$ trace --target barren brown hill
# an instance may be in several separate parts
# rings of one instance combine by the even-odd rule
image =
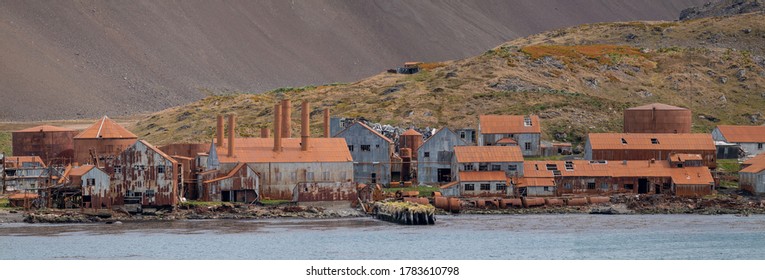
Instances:
[[[270,126],[272,105],[280,98],[287,97],[292,99],[294,118],[298,116],[299,99],[315,103],[312,121],[319,124],[321,107],[331,107],[334,115],[352,117],[362,116],[373,121],[402,126],[410,125],[438,127],[447,125],[454,128],[476,126],[479,114],[537,114],[541,117],[546,138],[578,142],[587,132],[621,131],[623,108],[657,102],[690,108],[694,114],[694,131],[709,132],[717,124],[764,124],[765,102],[765,13],[755,13],[728,17],[698,19],[679,22],[630,22],[591,24],[556,30],[510,41],[474,57],[460,60],[425,64],[422,72],[412,75],[382,73],[351,84],[279,89],[262,94],[235,94],[212,96],[188,105],[159,112],[138,122],[133,132],[156,143],[182,141],[209,141],[213,136],[214,115],[220,113],[235,113],[239,115],[238,133],[245,136],[258,134],[258,127]]]
[[[26,120],[92,118],[105,114],[113,116],[155,111],[199,100],[208,94],[233,91],[260,92],[279,87],[354,81],[410,60],[440,61],[476,55],[509,39],[575,24],[612,21],[674,19],[681,9],[704,2],[700,0],[587,0],[489,1],[359,1],[347,0],[325,1],[169,1],[163,0],[111,1],[21,1],[1,0],[0,8],[0,120]]]

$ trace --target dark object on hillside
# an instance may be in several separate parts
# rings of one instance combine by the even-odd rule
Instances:
[[[699,7],[692,7],[681,11],[679,18],[681,20],[687,20],[707,17],[726,16],[765,11],[765,3],[761,0],[724,0],[715,3],[709,2]]]
[[[400,67],[396,69],[399,74],[414,74],[419,72],[421,62],[405,62],[404,67]]]

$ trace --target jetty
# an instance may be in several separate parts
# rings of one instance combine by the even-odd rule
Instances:
[[[405,201],[387,201],[383,202],[375,202],[373,205],[373,216],[378,219],[405,225],[431,225],[435,224],[435,207],[431,205],[422,204]]]

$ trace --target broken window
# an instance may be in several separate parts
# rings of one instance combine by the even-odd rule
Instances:
[[[489,184],[480,184],[480,190],[483,191],[490,191],[491,189],[491,185]]]
[[[587,185],[587,189],[595,189],[596,184],[594,183],[596,182],[588,182]]]
[[[659,144],[659,142],[657,138],[651,138],[651,143],[654,144]]]
[[[474,191],[474,184],[466,184],[464,185],[465,191]]]
[[[165,173],[165,166],[163,165],[158,165],[157,167],[156,165],[157,172],[158,174],[162,174]]]
[[[464,163],[463,168],[466,171],[470,171],[474,170],[474,166],[471,164],[465,164]]]
[[[622,144],[626,145],[627,143],[627,141],[623,138],[621,138],[621,140]]]
[[[371,151],[371,146],[369,145],[360,145],[361,152],[362,151]]]
[[[763,149],[763,143],[758,143],[758,149],[761,150]]]
[[[505,191],[506,189],[506,184],[504,183],[497,183],[496,186],[496,190],[499,191]]]
[[[375,145],[376,148],[380,148],[380,145],[378,144]]]
[[[155,195],[155,191],[153,190],[146,190],[145,194],[150,197]]]
[[[530,117],[528,116],[524,116],[524,126],[532,126],[532,121]]]
[[[543,187],[543,191],[548,192],[549,191],[549,187]]]
[[[95,178],[88,178],[86,181],[87,186],[95,186]]]
[[[530,142],[526,142],[524,144],[525,146],[525,150],[531,150],[532,148],[532,146]]]
[[[466,133],[463,131],[460,132],[460,137],[461,139],[465,139],[466,137]]]
[[[430,157],[430,152],[424,152],[424,157],[426,158]]]
[[[624,184],[624,189],[627,189],[632,190],[634,188],[633,184]]]
[[[508,171],[517,171],[517,166],[512,164],[508,165]]]
[[[492,166],[491,170],[494,171],[501,171],[501,165],[492,165]]]
[[[601,185],[601,189],[606,190],[609,188],[607,183],[602,183]]]
[[[354,150],[354,145],[348,145],[348,147],[349,151],[353,152]]]
[[[479,171],[488,171],[488,164],[486,163],[479,163]]]
[[[330,179],[330,172],[328,171],[324,171],[323,174],[323,180],[325,181],[329,181]]]

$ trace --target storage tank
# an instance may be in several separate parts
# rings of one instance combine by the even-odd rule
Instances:
[[[67,164],[71,163],[74,157],[74,146],[73,139],[79,132],[75,130],[47,125],[43,125],[12,132],[13,156],[39,156],[45,164]]]
[[[87,163],[94,164],[98,163],[100,167],[104,167],[104,161],[111,161],[123,151],[134,144],[137,140],[137,136],[107,117],[104,117],[74,137],[74,149],[75,155],[74,160],[82,165]]]
[[[691,133],[692,117],[689,109],[658,103],[645,105],[626,109],[624,112],[624,133]]]
[[[409,129],[402,134],[400,140],[400,149],[407,148],[412,151],[412,159],[417,161],[417,150],[419,146],[423,144],[423,135],[413,129]]]

